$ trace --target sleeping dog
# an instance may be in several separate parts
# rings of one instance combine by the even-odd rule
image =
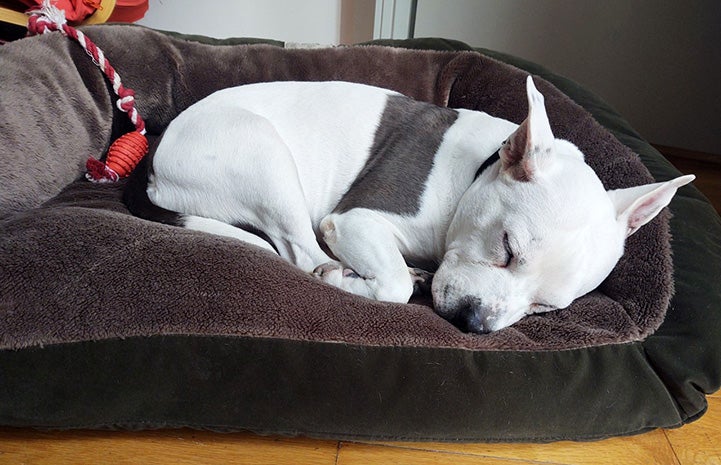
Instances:
[[[407,302],[417,286],[430,282],[430,274],[408,265],[433,263],[437,266],[431,287],[435,311],[464,330],[481,333],[505,328],[528,314],[566,307],[576,298],[594,289],[607,277],[623,253],[625,238],[650,221],[693,176],[607,192],[576,146],[552,135],[542,96],[527,77],[528,116],[520,125],[476,111],[444,108],[411,99],[389,90],[345,82],[272,82],[223,89],[192,105],[171,122],[150,154],[133,173],[125,191],[125,201],[132,213],[143,218],[234,238],[265,248],[330,284],[358,295],[384,301]]]

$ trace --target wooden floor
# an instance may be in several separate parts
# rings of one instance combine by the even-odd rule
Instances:
[[[696,174],[697,178],[693,183],[714,205],[717,211],[721,214],[721,156],[680,151],[676,149],[660,146],[655,147],[660,150],[674,165],[678,169],[684,174]]]
[[[348,442],[263,437],[250,434],[218,434],[185,430],[173,430],[142,432],[99,432],[87,431],[47,433],[30,430],[0,429],[0,464],[27,465],[54,464],[118,464],[182,464],[357,465],[405,464],[412,465],[438,464],[537,465],[541,464],[596,465],[721,465],[721,395],[717,393],[709,397],[709,411],[699,420],[676,430],[658,430],[637,436],[586,443],[565,442],[546,444],[469,444]],[[721,165],[673,157],[669,157],[682,172],[698,174],[696,184],[721,212]]]

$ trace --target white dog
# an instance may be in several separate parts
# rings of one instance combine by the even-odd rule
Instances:
[[[505,328],[528,314],[563,308],[604,281],[623,253],[625,238],[650,221],[693,176],[683,176],[671,181],[606,192],[576,145],[553,137],[542,98],[529,75],[527,82],[529,114],[520,126],[482,112],[448,109],[417,101],[385,89],[343,82],[281,82],[254,84],[221,90],[189,107],[168,126],[159,143],[133,175],[124,195],[130,210],[139,217],[239,239],[274,251],[295,265],[344,290],[381,301],[407,302],[417,285],[431,276],[411,266],[439,265],[431,284],[435,311],[465,330],[482,333]],[[319,245],[319,236],[335,257],[331,258]]]

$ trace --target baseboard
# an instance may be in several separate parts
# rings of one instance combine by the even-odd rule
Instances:
[[[667,146],[656,144],[651,144],[652,146],[666,157],[690,160],[712,164],[721,167],[721,154],[714,154]]]

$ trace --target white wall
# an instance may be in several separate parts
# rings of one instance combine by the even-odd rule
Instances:
[[[580,83],[598,94],[617,109],[645,138],[654,143],[721,155],[721,0],[668,1],[660,0],[418,0],[415,37],[436,36],[459,39],[470,44],[513,54],[541,64]]]
[[[220,38],[235,37],[257,37],[285,41],[329,44],[339,42],[340,16],[340,0],[208,0],[204,1],[190,0],[150,0],[148,13],[137,23],[153,28]]]

